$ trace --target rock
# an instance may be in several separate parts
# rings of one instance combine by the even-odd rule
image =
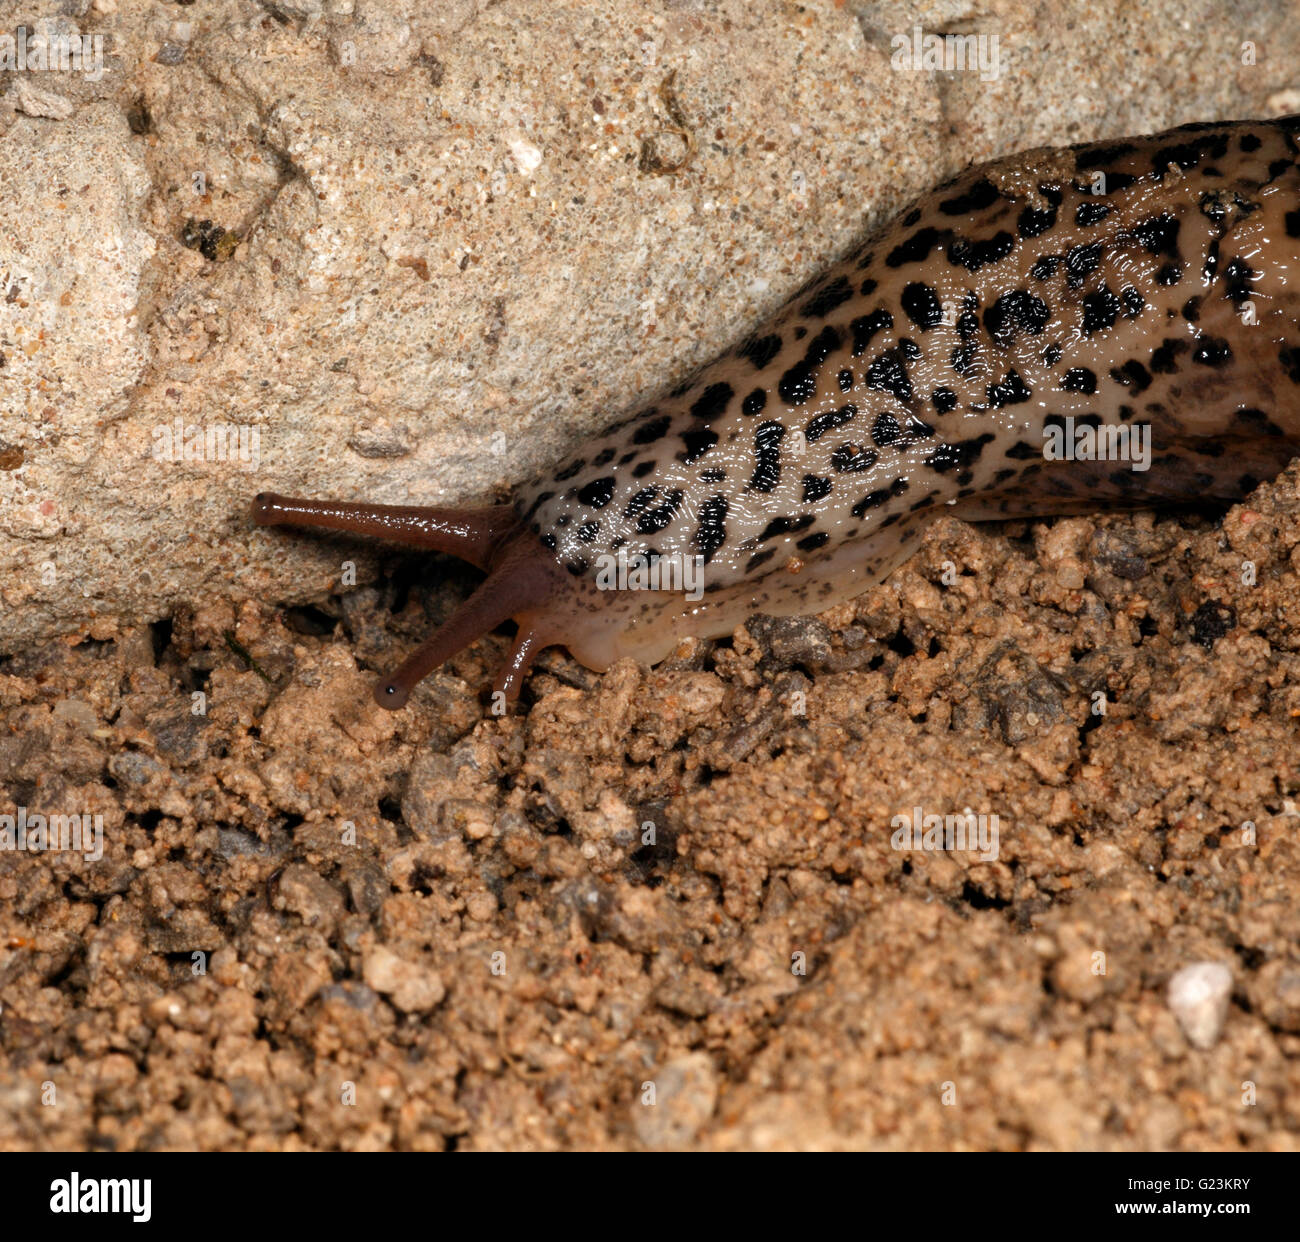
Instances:
[[[660,1150],[680,1149],[693,1141],[712,1115],[716,1104],[718,1090],[717,1073],[708,1054],[696,1052],[674,1058],[659,1068],[647,1082],[653,1083],[653,1103],[649,1103],[649,1089],[643,1084],[633,1105],[633,1125],[638,1138],[645,1146]]]
[[[251,527],[246,505],[259,489],[426,504],[479,501],[552,463],[586,436],[674,384],[745,333],[855,239],[970,162],[1026,147],[1158,129],[1180,120],[1262,114],[1300,52],[1300,30],[1280,7],[1253,16],[1249,36],[1271,52],[1247,73],[1202,73],[1176,5],[1151,11],[1135,54],[1124,15],[1104,5],[1084,15],[992,0],[980,20],[1000,38],[999,90],[972,73],[896,72],[890,64],[897,9],[874,3],[814,6],[790,22],[743,3],[562,6],[397,0],[289,0],[248,21],[162,20],[152,7],[98,2],[93,12],[112,64],[100,79],[14,80],[19,110],[0,107],[0,228],[6,284],[0,295],[0,655],[53,635],[91,631],[99,638],[205,598],[306,601],[337,583],[343,556],[356,557],[360,583],[376,572],[374,552]],[[1226,5],[1201,13],[1196,46],[1237,47],[1241,19]],[[206,220],[207,254],[182,243]],[[667,109],[660,89],[672,73],[676,106]]]
[[[307,926],[318,928],[328,936],[345,912],[344,899],[333,886],[306,864],[294,863],[285,867],[276,884],[275,905],[298,915]]]
[[[14,80],[5,100],[17,111],[27,116],[59,120],[63,120],[72,115],[74,107],[71,101],[53,91],[37,87],[25,76],[19,75]]]
[[[445,988],[438,974],[429,968],[409,962],[383,946],[377,946],[364,957],[363,977],[367,985],[379,993],[387,995],[398,1009],[410,1013],[422,1013],[434,1009],[445,997]]]
[[[1198,962],[1180,969],[1169,980],[1167,995],[1168,1004],[1189,1043],[1199,1049],[1208,1050],[1217,1043],[1226,1020],[1233,986],[1233,976],[1229,967],[1219,962]]]

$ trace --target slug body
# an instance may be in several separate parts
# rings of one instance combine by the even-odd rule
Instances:
[[[1193,125],[1151,137],[1032,152],[970,170],[917,201],[880,235],[797,294],[773,320],[663,400],[594,438],[552,470],[518,489],[513,505],[463,511],[257,497],[253,512],[258,523],[309,525],[376,535],[455,553],[489,571],[484,584],[375,696],[384,706],[400,706],[428,670],[510,616],[521,629],[498,686],[513,697],[536,651],[555,642],[598,671],[624,655],[654,663],[686,636],[725,635],[753,611],[792,616],[821,611],[877,582],[913,550],[924,527],[943,511],[974,520],[1141,506],[1200,497],[1239,499],[1300,451],[1300,116],[1276,120]],[[699,591],[607,589],[610,564],[639,558],[699,559]],[[1051,435],[1082,429],[1148,438],[1145,461],[1050,456]]]

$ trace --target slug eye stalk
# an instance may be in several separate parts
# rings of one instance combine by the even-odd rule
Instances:
[[[494,681],[494,689],[505,693],[509,702],[516,698],[536,654],[551,641],[545,606],[555,599],[564,585],[564,574],[555,563],[540,556],[537,541],[521,529],[513,510],[506,505],[464,509],[384,505],[294,498],[263,492],[252,501],[252,516],[257,525],[306,527],[381,538],[390,542],[454,555],[487,572],[486,579],[437,631],[411,655],[393,675],[378,682],[373,695],[377,704],[392,711],[404,706],[416,685],[436,667],[511,617],[519,623],[519,631],[509,657]]]

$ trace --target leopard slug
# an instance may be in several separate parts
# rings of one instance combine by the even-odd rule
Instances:
[[[380,705],[397,709],[430,670],[510,617],[520,628],[495,686],[513,698],[539,649],[558,643],[595,671],[626,655],[653,664],[685,637],[726,635],[749,614],[801,615],[824,610],[880,580],[914,549],[924,526],[944,511],[974,520],[1145,506],[1191,498],[1238,499],[1300,452],[1300,115],[1276,120],[1191,124],[1159,135],[1030,152],[969,170],[918,200],[885,230],[795,295],[773,319],[662,400],[611,427],[515,493],[513,503],[472,510],[256,497],[255,522],[358,533],[457,555],[487,572],[484,582],[375,694]],[[697,591],[607,589],[602,574],[621,554],[627,564],[690,558],[702,575]],[[1064,428],[1091,429],[1101,438],[1126,428],[1149,449],[1144,463],[1045,451],[1045,437]]]

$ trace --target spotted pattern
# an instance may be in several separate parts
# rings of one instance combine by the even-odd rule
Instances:
[[[751,609],[790,614],[818,610],[859,591],[914,549],[924,526],[942,511],[977,518],[1151,503],[1187,495],[1237,496],[1300,450],[1300,118],[1216,124],[1036,155],[971,170],[916,203],[878,238],[812,283],[736,349],[518,491],[516,510],[545,550],[582,582],[609,551],[697,554],[706,566],[704,599],[688,607],[670,593],[593,593],[574,606],[594,665],[625,651],[655,659],[683,632],[724,634]],[[1042,450],[1048,428],[1149,424],[1154,444],[1150,471],[1135,472],[1122,463],[1048,460]]]

